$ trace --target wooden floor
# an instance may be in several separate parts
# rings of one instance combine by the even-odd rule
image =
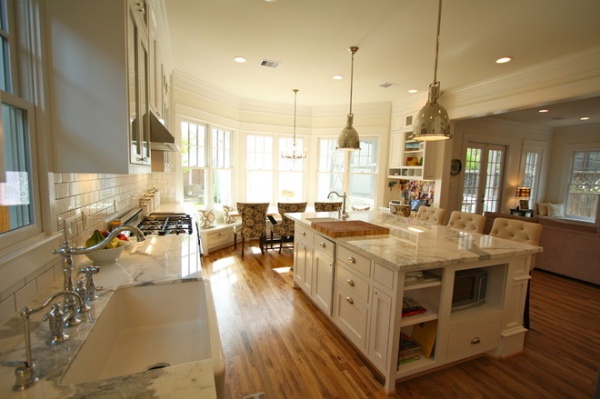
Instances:
[[[263,391],[266,399],[285,398],[387,398],[382,386],[354,349],[299,289],[292,288],[292,249],[285,249],[281,255],[271,249],[262,256],[255,242],[247,243],[244,261],[240,257],[240,249],[226,248],[204,256],[203,265],[211,281],[226,363],[226,398],[237,399]],[[398,383],[396,393],[391,398],[592,398],[600,361],[600,288],[540,271],[534,270],[531,288],[531,330],[526,334],[525,353],[504,361],[482,357]]]

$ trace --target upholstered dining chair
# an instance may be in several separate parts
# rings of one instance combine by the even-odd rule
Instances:
[[[502,218],[495,218],[489,235],[527,244],[538,246],[542,231],[542,225],[537,223],[521,221],[521,220]],[[527,288],[523,323],[524,327],[529,329],[530,324],[529,315],[529,307],[530,285],[528,282]],[[531,259],[529,267],[529,273],[531,273],[535,267],[535,254]]]
[[[342,207],[342,202],[319,202],[315,201],[314,205],[315,209],[315,212],[335,212],[341,209]]]
[[[292,203],[282,202],[278,204],[278,211],[281,216],[281,222],[273,225],[272,233],[279,235],[280,242],[279,253],[281,253],[283,246],[284,240],[293,241],[294,231],[294,221],[286,217],[285,214],[288,213],[303,212],[306,210],[307,202],[297,203]]]
[[[241,244],[242,248],[241,253],[242,259],[244,256],[244,249],[245,239],[259,238],[259,244],[262,255],[264,253],[265,230],[266,224],[266,216],[269,205],[269,203],[242,203],[238,202],[237,207],[241,220],[241,225],[237,226],[234,226],[234,250],[237,246],[237,240],[238,234],[241,238]]]
[[[462,230],[469,232],[473,232],[481,234],[483,233],[486,220],[485,216],[472,213],[457,211],[452,211],[447,225],[449,227]]]
[[[425,221],[440,225],[444,224],[446,210],[441,208],[426,206],[419,206],[416,217],[418,220]]]

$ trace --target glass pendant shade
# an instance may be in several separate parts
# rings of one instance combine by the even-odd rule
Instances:
[[[293,138],[292,145],[281,152],[281,157],[285,159],[303,159],[307,157],[306,150],[300,148],[297,143],[296,136],[296,102],[298,89],[293,89],[295,97],[294,98],[294,117],[293,134]]]
[[[439,44],[441,20],[441,14],[442,0],[439,0],[439,7],[437,25],[437,30],[436,45],[433,83],[429,87],[429,95],[428,100],[424,107],[418,113],[415,120],[413,133],[409,138],[419,141],[433,141],[450,139],[452,136],[450,130],[450,122],[448,114],[444,107],[437,103],[440,93],[440,84],[437,80],[437,71],[439,48]]]
[[[348,49],[352,54],[351,75],[350,98],[350,108],[349,112],[347,116],[347,120],[345,128],[341,131],[338,137],[337,142],[336,149],[349,151],[360,150],[360,142],[359,137],[357,131],[353,127],[352,99],[353,87],[353,75],[354,55],[359,47],[353,46]]]

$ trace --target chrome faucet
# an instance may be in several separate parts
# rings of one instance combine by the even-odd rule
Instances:
[[[52,302],[58,296],[72,297],[76,305],[81,306],[83,302],[77,293],[64,291],[55,294],[50,297],[38,307],[33,309],[27,306],[20,311],[20,315],[24,320],[25,347],[26,359],[23,366],[18,367],[15,371],[16,381],[13,390],[17,391],[21,391],[30,387],[36,383],[39,379],[36,373],[35,365],[32,359],[31,350],[30,321],[30,315],[42,310]],[[51,345],[63,342],[70,337],[64,333],[63,326],[64,317],[59,305],[53,303],[51,312],[44,316],[44,320],[49,320],[52,336],[47,343]]]
[[[70,246],[66,236],[61,248],[52,251],[53,254],[59,254],[61,257],[62,268],[64,281],[63,286],[63,292],[70,292],[75,293],[73,281],[73,255],[79,255],[86,254],[104,248],[107,243],[112,241],[119,234],[124,231],[131,231],[136,235],[137,241],[144,241],[145,237],[142,231],[136,227],[132,226],[120,226],[112,231],[104,240],[92,246],[88,247],[74,248]],[[72,315],[65,321],[65,327],[77,325],[82,321],[77,318],[78,310],[76,302],[71,296],[65,296],[63,304],[63,313]]]
[[[327,196],[328,199],[330,199],[331,194],[334,194],[343,199],[341,212],[339,216],[340,220],[345,220],[349,218],[349,216],[346,211],[346,202],[347,194],[345,193],[342,195],[335,191],[331,191]]]

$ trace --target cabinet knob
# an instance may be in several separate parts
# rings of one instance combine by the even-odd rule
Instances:
[[[306,236],[306,232],[302,231],[301,234],[302,236]]]
[[[349,258],[348,256],[348,261],[353,264],[357,263],[356,262],[355,258],[354,258],[350,256]]]
[[[479,337],[475,337],[471,340],[471,344],[479,344],[481,341]]]
[[[346,301],[351,304],[355,303],[354,302],[352,298],[350,297],[346,297]]]
[[[349,280],[348,278],[346,282],[348,283],[347,284],[353,287],[355,286],[355,284],[353,280],[349,278]]]
[[[320,246],[324,248],[326,247],[326,244],[323,242],[322,243],[321,241]]]
[[[333,266],[332,262],[331,264],[330,262],[329,267],[332,268]]]

